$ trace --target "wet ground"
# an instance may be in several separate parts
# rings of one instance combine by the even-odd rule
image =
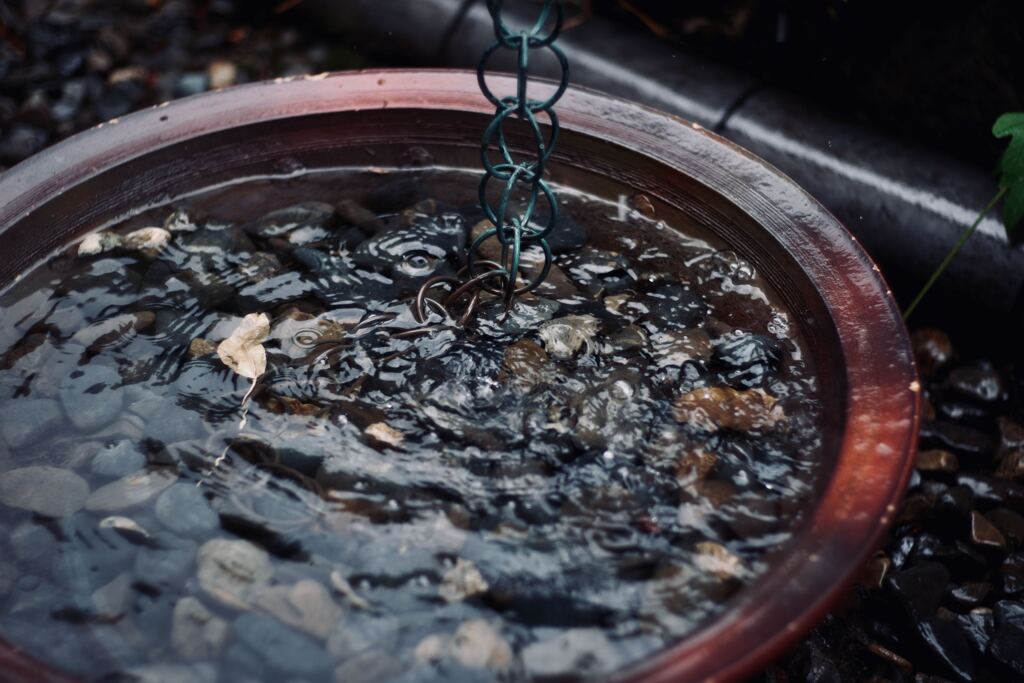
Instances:
[[[918,472],[893,537],[845,603],[788,656],[767,670],[761,678],[774,681],[888,680],[1011,680],[1024,677],[1022,527],[1024,505],[1021,376],[1004,358],[989,358],[973,339],[969,350],[956,353],[970,330],[946,330],[953,342],[946,344],[939,332],[920,332],[917,344],[922,354],[935,358],[935,371],[925,380],[935,417],[925,422]],[[234,1],[24,2],[0,5],[0,23],[4,39],[0,49],[0,163],[7,167],[57,140],[107,118],[175,97],[231,82],[364,65],[334,39],[298,22],[286,8],[292,3],[246,3],[245,14]]]

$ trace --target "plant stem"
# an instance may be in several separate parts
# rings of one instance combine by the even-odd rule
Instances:
[[[903,314],[903,320],[906,321],[920,303],[937,280],[954,259],[964,245],[974,232],[982,220],[1007,192],[1007,187],[1004,186],[997,192],[977,216],[972,224],[961,236],[957,243],[946,255],[940,264],[932,274]]]

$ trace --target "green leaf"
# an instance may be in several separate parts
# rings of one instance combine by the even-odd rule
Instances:
[[[1004,113],[996,121],[991,132],[998,138],[1010,136],[1010,141],[1002,157],[1000,164],[1000,187],[1006,190],[1003,206],[1003,220],[1007,235],[1011,242],[1017,242],[1024,238],[1024,174],[1024,112]]]

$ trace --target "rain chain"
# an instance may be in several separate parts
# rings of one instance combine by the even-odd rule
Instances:
[[[545,0],[533,28],[514,32],[502,18],[504,0],[488,0],[487,6],[493,20],[496,42],[485,51],[477,69],[478,82],[483,95],[496,109],[495,116],[485,130],[481,143],[481,159],[485,172],[479,187],[479,203],[491,227],[476,238],[468,250],[466,267],[455,277],[439,276],[426,281],[418,294],[415,309],[421,322],[426,319],[426,306],[431,305],[447,310],[467,295],[472,298],[458,322],[464,324],[478,304],[481,290],[502,297],[507,311],[517,296],[536,289],[549,274],[553,256],[546,239],[558,220],[558,206],[553,191],[543,176],[547,162],[556,147],[560,125],[554,107],[567,88],[569,76],[568,62],[563,52],[554,44],[563,26],[564,12],[560,0]],[[530,99],[528,92],[531,51],[551,50],[561,68],[561,77],[555,90],[546,100]],[[517,94],[498,98],[487,84],[486,67],[492,55],[502,49],[514,51],[517,57]],[[517,158],[510,148],[505,131],[506,122],[517,119],[525,122],[533,136],[534,146],[528,158]],[[543,252],[543,264],[531,280],[520,280],[519,273],[523,251],[535,244]],[[480,258],[481,245],[494,238],[501,244],[500,262]],[[426,297],[428,289],[444,285],[455,287],[442,304]],[[492,180],[503,184],[496,206],[487,198]],[[534,214],[541,201],[549,207],[542,225],[535,224]],[[545,113],[548,118],[549,132],[546,137],[537,118]],[[521,210],[514,213],[511,206],[515,197],[523,197]]]

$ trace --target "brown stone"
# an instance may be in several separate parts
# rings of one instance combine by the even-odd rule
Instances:
[[[926,397],[922,397],[921,402],[921,418],[934,420],[936,416],[936,412],[933,403]]]
[[[264,407],[274,414],[285,414],[312,417],[320,415],[325,411],[319,405],[304,403],[295,398],[284,396],[270,396],[263,400]]]
[[[929,513],[932,508],[933,504],[927,497],[921,494],[912,494],[905,499],[901,506],[900,511],[895,520],[897,524],[920,521]]]
[[[881,588],[887,575],[892,565],[891,559],[883,553],[877,553],[867,564],[864,574],[860,580],[860,584],[872,590],[876,590]]]
[[[1016,546],[1024,545],[1024,516],[1004,507],[998,507],[988,512],[986,516],[991,523],[1001,532],[1007,540]]]
[[[371,211],[351,199],[346,199],[338,202],[335,206],[335,211],[344,222],[355,226],[374,234],[382,231],[386,228],[381,220]]]
[[[214,354],[216,351],[217,345],[204,338],[195,338],[190,343],[188,351],[188,356],[193,359],[200,357]]]
[[[915,358],[922,377],[928,378],[947,366],[953,360],[954,352],[952,342],[946,333],[941,330],[930,328],[924,328],[914,332],[911,336],[912,345]]]
[[[999,447],[1000,451],[1009,451],[1024,448],[1024,425],[1010,417],[1004,416],[1000,416],[998,421],[1001,438]]]
[[[676,478],[682,485],[706,478],[717,462],[717,456],[713,453],[707,451],[700,447],[694,447],[683,451],[677,461],[676,468]]]
[[[998,458],[995,472],[996,476],[1005,479],[1019,481],[1024,481],[1024,448],[1002,453]]]
[[[776,426],[785,416],[776,399],[760,389],[738,390],[728,387],[707,387],[693,390],[679,397],[675,402],[673,412],[677,421],[691,424],[706,431],[716,431],[720,429],[729,429],[744,432],[770,429]]]
[[[373,423],[367,426],[364,431],[365,435],[370,439],[371,443],[381,447],[391,447],[395,448],[401,446],[404,440],[404,436],[401,432],[382,421]]]
[[[712,507],[719,508],[730,500],[735,494],[735,487],[732,482],[724,480],[698,480],[694,485],[697,494],[708,501]]]
[[[743,572],[741,560],[722,545],[711,541],[704,541],[696,544],[695,548],[697,553],[695,559],[695,565],[703,571],[711,574],[722,580],[739,577]]]
[[[971,511],[971,541],[976,545],[982,548],[991,549],[1004,550],[1007,545],[1006,539],[998,529],[983,515],[977,511]]]
[[[505,349],[502,365],[497,378],[499,382],[510,385],[519,390],[527,392],[545,379],[545,371],[549,366],[549,358],[547,352],[537,343],[528,339],[521,339]]]
[[[939,472],[955,472],[959,467],[959,463],[956,455],[949,451],[940,449],[931,449],[917,452],[916,466],[920,471]]]

